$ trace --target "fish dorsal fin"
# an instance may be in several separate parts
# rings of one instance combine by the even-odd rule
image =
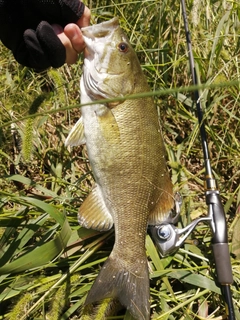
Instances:
[[[112,228],[113,224],[113,219],[107,208],[105,204],[98,186],[96,186],[84,201],[79,210],[78,220],[80,225],[81,225],[86,228],[90,228],[93,229],[100,231],[106,231]]]
[[[70,132],[65,142],[65,146],[78,146],[86,143],[84,133],[84,128],[82,120],[82,116],[73,127]]]
[[[157,225],[165,221],[171,216],[172,210],[174,207],[175,201],[174,203],[174,198],[172,193],[172,189],[170,192],[167,192],[167,190],[162,190],[162,192],[154,208],[151,212],[148,219],[148,224],[151,225]]]

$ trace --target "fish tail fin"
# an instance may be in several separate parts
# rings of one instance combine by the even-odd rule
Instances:
[[[148,320],[150,316],[149,276],[148,271],[147,260],[143,262],[136,261],[136,270],[133,272],[127,269],[127,264],[122,262],[119,258],[113,258],[110,256],[103,266],[88,295],[85,304],[93,303],[106,298],[113,298],[118,300],[123,306],[127,308],[133,317],[138,320]]]

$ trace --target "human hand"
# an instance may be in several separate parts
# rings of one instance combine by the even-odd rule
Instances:
[[[79,52],[82,52],[85,47],[85,45],[80,28],[86,26],[88,26],[90,21],[90,11],[86,6],[85,9],[83,16],[75,23],[71,23],[66,25],[64,29],[60,26],[55,24],[53,25],[52,26],[55,32],[65,47],[66,51],[66,63],[71,64],[75,63],[77,61]]]
[[[45,69],[51,66],[55,67],[59,67],[65,63],[74,63],[77,58],[77,54],[83,50],[84,44],[81,32],[79,27],[88,26],[90,19],[90,10],[82,3],[78,0],[0,0],[0,38],[5,46],[12,50],[15,58],[18,62],[26,66],[41,70]]]

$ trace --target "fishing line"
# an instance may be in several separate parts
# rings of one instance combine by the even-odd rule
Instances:
[[[196,111],[199,123],[201,140],[205,166],[205,197],[209,215],[212,219],[210,224],[212,229],[212,247],[217,275],[217,279],[221,286],[222,295],[225,301],[226,307],[226,313],[229,320],[235,320],[235,316],[231,291],[230,286],[233,282],[232,270],[228,245],[227,232],[227,225],[225,217],[225,213],[222,205],[220,195],[212,172],[207,141],[207,137],[201,104],[199,90],[194,90],[194,101],[196,105]],[[188,50],[188,54],[193,84],[198,86],[198,80],[193,56],[190,31],[189,31],[185,0],[181,0],[182,12]]]

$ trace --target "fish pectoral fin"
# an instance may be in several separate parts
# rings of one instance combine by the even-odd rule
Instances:
[[[154,208],[151,212],[148,218],[148,224],[151,225],[157,225],[165,221],[170,217],[175,204],[174,199],[172,192],[172,188],[171,191],[167,192],[166,190],[162,190],[162,192]]]
[[[115,144],[120,142],[120,132],[118,124],[115,118],[114,114],[112,110],[108,108],[106,108],[104,113],[98,115],[98,122],[101,133],[103,137],[107,142],[111,144]]]
[[[82,117],[80,117],[80,118],[73,127],[70,132],[65,142],[65,146],[78,146],[86,143],[84,133],[84,128],[82,120]]]
[[[79,210],[78,217],[79,224],[86,228],[101,231],[106,231],[111,229],[113,225],[113,219],[106,206],[103,199],[98,186],[96,186],[84,201]]]

